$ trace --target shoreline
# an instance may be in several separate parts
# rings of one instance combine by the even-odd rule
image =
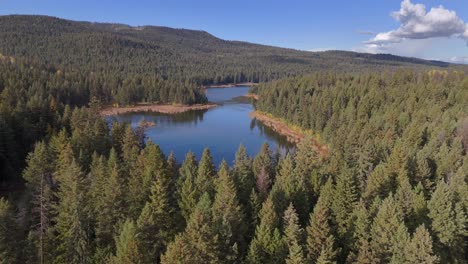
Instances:
[[[246,83],[238,83],[226,84],[210,85],[202,86],[203,89],[214,88],[229,88],[236,87],[247,86],[251,86],[257,83],[248,82],[244,82]]]
[[[160,104],[149,104],[139,105],[127,107],[111,107],[103,108],[100,112],[101,116],[110,116],[129,113],[144,112],[153,112],[165,114],[176,114],[194,110],[205,110],[213,108],[219,105],[212,103],[206,104],[184,105]]]
[[[287,124],[283,121],[279,119],[257,111],[252,111],[249,115],[252,119],[256,119],[279,134],[285,136],[288,141],[295,144],[300,143],[306,136],[306,132],[296,130],[292,128]],[[319,143],[317,139],[312,138],[312,148],[322,157],[328,155],[328,146]]]
[[[243,97],[251,98],[255,100],[259,100],[259,96],[256,94],[252,93],[248,93],[242,96],[245,96]]]

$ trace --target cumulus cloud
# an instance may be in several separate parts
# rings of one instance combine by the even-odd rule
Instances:
[[[424,4],[414,4],[409,0],[403,0],[399,11],[394,12],[390,15],[400,23],[400,27],[394,30],[379,33],[373,38],[365,42],[366,45],[369,50],[376,50],[389,45],[407,40],[436,38],[447,37],[457,37],[468,41],[468,24],[458,17],[455,11],[446,9],[442,6],[434,7],[427,12]]]
[[[449,62],[456,63],[468,64],[468,56],[456,56],[451,58],[450,57]]]

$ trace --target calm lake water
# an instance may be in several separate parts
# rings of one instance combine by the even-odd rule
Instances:
[[[214,161],[218,165],[224,158],[230,165],[234,159],[235,153],[241,143],[245,146],[249,155],[253,156],[257,154],[264,142],[268,143],[273,151],[278,149],[282,154],[294,148],[293,144],[287,142],[285,137],[280,135],[257,121],[250,118],[249,113],[253,111],[254,107],[249,99],[241,96],[247,94],[249,87],[238,87],[234,88],[209,88],[206,93],[209,101],[220,104],[220,106],[208,110],[194,111],[173,115],[154,113],[133,113],[121,115],[115,117],[118,121],[131,123],[135,128],[141,120],[154,121],[157,125],[146,130],[147,138],[159,145],[167,156],[173,150],[179,163],[183,161],[186,153],[191,150],[199,159],[205,147],[210,148]]]

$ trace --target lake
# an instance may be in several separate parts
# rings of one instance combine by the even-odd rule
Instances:
[[[193,111],[172,115],[156,113],[132,113],[115,116],[118,121],[130,123],[135,128],[142,120],[155,122],[156,126],[148,128],[146,133],[147,138],[158,144],[166,155],[173,151],[178,162],[182,162],[187,152],[192,150],[199,159],[205,147],[210,148],[215,164],[219,165],[223,158],[231,165],[235,157],[235,153],[241,143],[245,146],[249,155],[253,156],[257,154],[264,142],[268,143],[273,151],[278,150],[283,154],[294,149],[294,145],[288,142],[285,137],[275,132],[258,121],[249,117],[249,113],[255,110],[249,98],[242,96],[248,93],[249,87],[235,87],[231,88],[210,88],[205,91],[209,101],[220,105],[212,109]]]

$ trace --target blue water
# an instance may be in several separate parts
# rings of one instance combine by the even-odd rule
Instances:
[[[283,154],[287,151],[293,149],[293,145],[286,141],[285,137],[278,134],[259,122],[250,118],[249,113],[254,111],[254,107],[249,99],[241,96],[247,94],[249,87],[238,87],[234,88],[213,88],[207,89],[206,94],[209,101],[221,105],[208,110],[194,111],[173,115],[154,113],[133,113],[116,116],[117,121],[131,123],[135,128],[141,120],[154,121],[157,125],[146,130],[147,138],[158,144],[166,155],[173,151],[178,162],[182,162],[187,152],[192,150],[199,159],[205,147],[209,147],[215,163],[219,164],[224,158],[230,165],[234,159],[235,153],[241,143],[245,146],[249,155],[253,156],[257,154],[264,142],[268,143],[273,151],[279,150]]]

